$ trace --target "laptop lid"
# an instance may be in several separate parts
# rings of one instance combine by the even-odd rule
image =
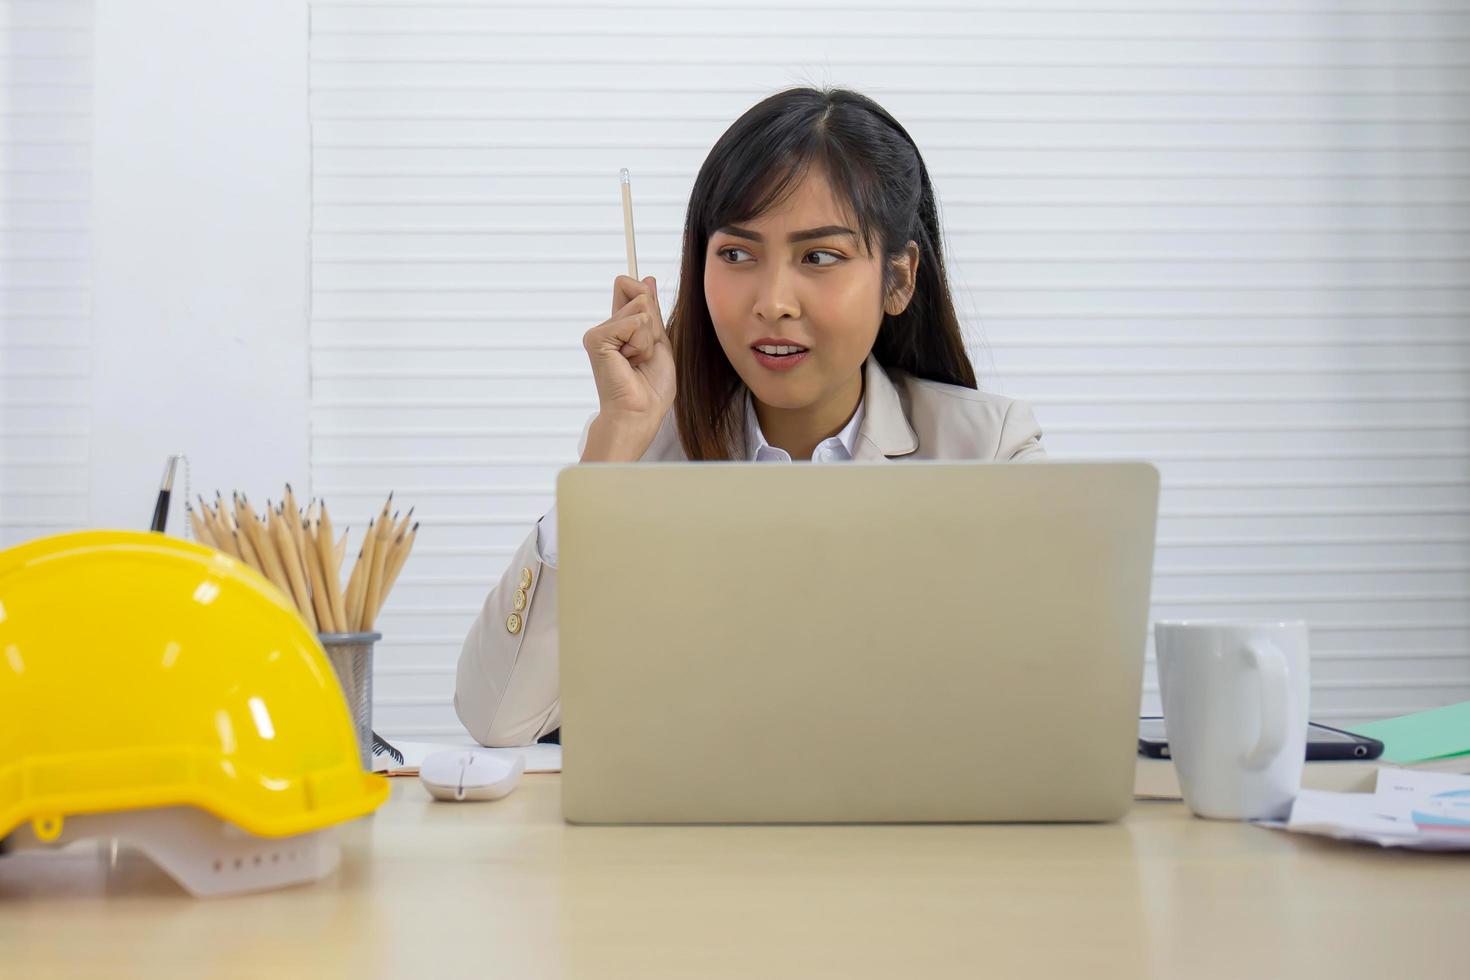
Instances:
[[[1130,807],[1157,512],[1158,473],[1149,463],[915,462],[819,466],[698,463],[575,466],[558,477],[559,612],[564,814],[572,822],[820,822],[1116,819]]]

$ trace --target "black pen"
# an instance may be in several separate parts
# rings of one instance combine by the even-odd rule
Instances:
[[[181,458],[178,454],[169,456],[162,479],[150,529],[161,534],[165,531],[171,494],[177,462]]]

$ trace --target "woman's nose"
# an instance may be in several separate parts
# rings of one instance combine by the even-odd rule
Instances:
[[[790,277],[778,266],[761,280],[753,313],[760,319],[767,321],[774,321],[785,318],[797,319],[800,314],[800,307],[792,290]]]

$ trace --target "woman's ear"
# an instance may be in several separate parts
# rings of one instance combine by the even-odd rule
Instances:
[[[894,282],[884,299],[884,312],[890,315],[897,316],[904,311],[911,300],[916,287],[919,262],[919,250],[915,241],[909,241],[903,253],[891,260],[894,278]]]

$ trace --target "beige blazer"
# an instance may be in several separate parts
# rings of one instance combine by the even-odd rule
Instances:
[[[454,702],[459,717],[474,739],[487,746],[527,745],[560,726],[556,569],[540,561],[534,526],[484,603],[465,640],[458,664]],[[854,461],[1038,459],[1044,457],[1040,429],[1031,408],[1024,402],[981,391],[915,378],[901,371],[884,369],[871,355],[865,365],[864,414],[853,451]],[[641,461],[686,461],[671,412]]]

